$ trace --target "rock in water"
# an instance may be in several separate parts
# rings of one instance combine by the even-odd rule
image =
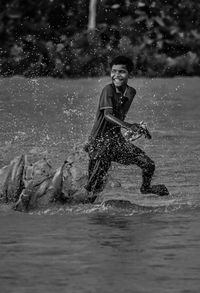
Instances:
[[[65,201],[65,196],[63,192],[63,170],[67,162],[65,161],[62,166],[57,169],[54,175],[49,187],[48,186],[48,191],[47,191],[50,196],[50,200],[53,201],[58,201],[56,200]]]
[[[26,163],[25,172],[25,183],[27,183],[27,185],[30,180],[39,180],[45,176],[47,177],[52,175],[54,173],[51,165],[49,161],[45,158],[44,158],[40,160],[35,162],[34,164],[29,164],[28,162]]]
[[[2,195],[3,199],[7,202],[15,202],[18,200],[21,193],[24,187],[24,182],[23,178],[25,163],[25,157],[26,156],[22,155],[19,157],[17,157],[13,160],[11,162],[8,168],[7,176],[6,176],[2,189]]]
[[[27,187],[21,192],[19,199],[16,203],[13,208],[18,211],[27,211],[27,210],[35,208],[37,205],[37,201],[46,194],[47,191],[52,179],[52,176],[47,176],[49,177],[44,177],[44,178],[38,181],[32,180],[28,183]]]
[[[70,196],[70,197],[78,191],[82,189],[85,184],[87,183],[87,179],[88,177],[86,167],[84,167],[84,163],[83,162],[85,158],[83,157],[81,152],[73,152],[75,153],[71,153],[69,157],[67,158],[66,167],[63,172],[63,180],[64,178],[63,185],[63,191],[66,196]]]
[[[0,169],[0,193],[2,197],[2,191],[4,187],[4,185],[8,175],[8,173],[10,170],[10,165],[7,165],[3,167]]]

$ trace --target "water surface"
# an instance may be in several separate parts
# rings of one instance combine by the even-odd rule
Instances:
[[[146,120],[154,138],[150,141],[142,139],[136,144],[145,150],[156,163],[155,183],[166,183],[175,202],[147,210],[140,209],[106,208],[102,206],[82,205],[71,208],[66,206],[33,211],[28,214],[15,212],[5,205],[0,206],[0,260],[0,282],[1,292],[84,292],[123,292],[152,293],[159,292],[192,293],[200,291],[200,202],[199,195],[200,128],[199,113],[200,101],[198,95],[200,88],[200,78],[177,78],[173,79],[132,79],[131,84],[137,88],[137,96],[128,116],[129,121]],[[108,79],[66,80],[42,79],[26,79],[18,77],[7,79],[1,79],[0,108],[0,132],[1,136],[0,153],[0,167],[22,152],[37,151],[47,153],[56,166],[60,165],[75,144],[81,146],[86,139],[92,124],[99,94]],[[141,182],[141,171],[134,166],[125,167],[113,163],[111,174],[122,183],[124,194],[128,198],[132,195],[139,198],[138,190]]]

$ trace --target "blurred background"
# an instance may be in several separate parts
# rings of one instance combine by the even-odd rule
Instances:
[[[0,76],[23,75],[29,77],[39,76],[70,77],[104,76],[109,73],[109,60],[119,54],[125,54],[133,60],[135,67],[135,76],[157,77],[155,76],[200,75],[200,2],[196,0],[78,0],[42,0],[38,1],[32,0],[0,0]]]

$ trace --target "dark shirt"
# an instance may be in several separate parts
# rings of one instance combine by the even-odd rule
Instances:
[[[135,89],[127,85],[126,89],[123,96],[121,92],[117,91],[113,84],[107,84],[103,89],[99,101],[96,116],[90,137],[92,139],[94,139],[107,136],[107,137],[111,137],[115,136],[120,133],[120,129],[121,127],[113,123],[106,120],[104,111],[109,109],[109,113],[121,120],[124,121],[124,120],[133,100],[136,93]]]

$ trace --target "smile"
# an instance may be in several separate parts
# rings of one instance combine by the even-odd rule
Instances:
[[[124,80],[122,79],[120,79],[116,78],[112,80],[116,81],[114,82],[120,82]]]

